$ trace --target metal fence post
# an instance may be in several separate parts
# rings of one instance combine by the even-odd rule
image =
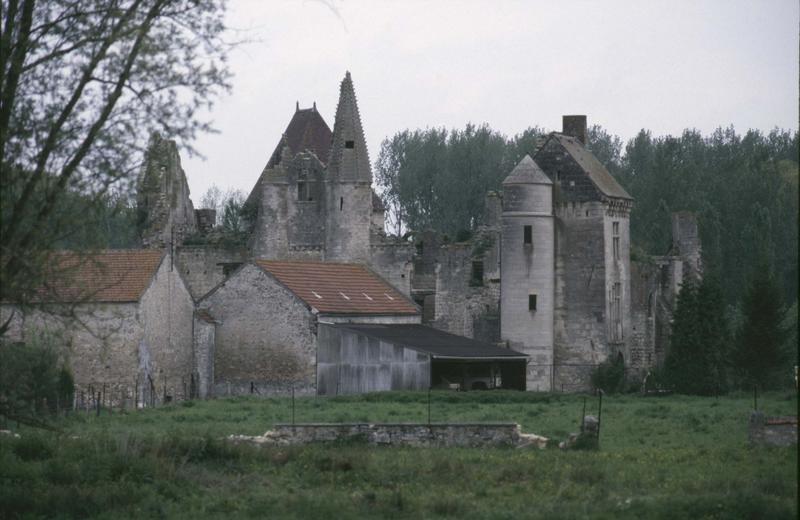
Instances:
[[[427,394],[427,400],[428,420],[428,424],[430,427],[431,423],[431,390],[430,386],[429,386]]]

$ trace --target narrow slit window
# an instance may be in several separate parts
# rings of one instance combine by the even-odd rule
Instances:
[[[532,226],[528,225],[524,226],[524,245],[532,245]]]
[[[343,209],[343,197],[340,197],[340,211],[344,210]]]
[[[484,270],[484,265],[483,261],[472,261],[472,267],[470,285],[473,286],[483,286]]]
[[[619,226],[619,222],[614,221],[616,222],[612,222],[612,239],[613,257],[616,261],[620,258],[620,245]]]
[[[354,141],[352,140],[346,140],[345,143],[345,148],[350,149],[354,149]]]
[[[537,309],[537,295],[535,294],[530,294],[529,297],[528,301],[529,307],[529,311],[536,311]]]
[[[297,200],[302,201],[303,201],[307,200],[308,196],[307,184],[304,182],[298,182],[297,187]]]

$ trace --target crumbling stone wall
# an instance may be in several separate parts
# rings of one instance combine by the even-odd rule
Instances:
[[[435,320],[430,324],[436,328],[452,333],[492,343],[500,342],[499,314],[500,310],[500,279],[494,264],[499,257],[498,251],[499,233],[487,232],[468,242],[447,245],[440,247],[437,256],[435,312]],[[479,277],[474,276],[474,262],[480,262],[483,266],[483,272]]]
[[[207,245],[197,246],[188,246],[184,245],[177,249],[175,257],[175,265],[184,279],[192,297],[197,300],[206,294],[220,283],[248,258],[247,250],[231,249]]]
[[[403,294],[411,297],[411,285],[413,274],[413,245],[401,242],[394,242],[389,239],[384,239],[381,243],[373,244],[371,248],[371,253],[368,265],[371,269]]]
[[[176,142],[161,137],[159,133],[154,133],[150,139],[143,166],[137,181],[137,193],[138,223],[143,245],[147,247],[163,247],[167,244],[178,244],[188,235],[196,231],[195,214],[190,195],[187,179],[181,165]]]
[[[304,423],[302,424],[276,424],[273,429],[262,436],[253,437],[232,435],[228,438],[231,442],[261,445],[292,445],[324,442],[349,441],[358,440],[371,445],[382,445],[424,447],[450,447],[521,446],[531,444],[531,440],[540,441],[534,445],[542,448],[546,443],[546,438],[521,433],[519,425],[514,423],[438,423],[428,424],[396,423],[371,424],[365,423]]]

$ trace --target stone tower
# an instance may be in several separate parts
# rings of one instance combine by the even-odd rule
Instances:
[[[352,81],[348,71],[340,86],[340,95],[336,113],[327,172],[325,260],[332,261],[357,261],[366,262],[370,257],[370,232],[372,212],[372,176],[367,149]]]
[[[554,335],[555,235],[553,209],[553,183],[530,157],[526,155],[503,182],[501,302],[501,338],[508,342],[510,348],[524,352],[530,356],[527,377],[527,390],[551,390],[551,366],[553,362]]]
[[[629,215],[633,200],[587,147],[586,116],[564,116],[562,133],[551,133],[533,158],[553,183],[553,212],[556,220],[557,234],[555,260],[555,300],[553,380],[556,388],[571,391],[588,388],[590,374],[594,367],[608,358],[622,356],[627,365],[630,359],[630,268]]]
[[[160,134],[154,132],[150,138],[143,165],[137,181],[137,198],[138,228],[144,247],[158,248],[181,243],[186,236],[196,231],[195,212],[190,198],[188,183],[180,162],[180,158],[175,141],[162,138]]]

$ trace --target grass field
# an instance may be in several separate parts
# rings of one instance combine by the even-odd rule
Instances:
[[[603,399],[601,449],[595,452],[564,452],[557,450],[388,448],[349,444],[260,448],[227,445],[219,439],[227,434],[261,434],[275,423],[291,421],[291,400],[236,398],[177,404],[155,409],[101,415],[79,413],[58,421],[62,434],[18,430],[22,438],[0,437],[0,518],[28,517],[179,518],[215,517],[322,518],[384,517],[389,518],[797,518],[797,448],[750,448],[747,444],[747,421],[753,397],[743,394],[717,398],[612,396]],[[560,439],[578,428],[583,405],[581,396],[508,392],[432,393],[431,421],[516,421],[525,431]],[[423,393],[385,393],[345,397],[296,399],[295,413],[297,422],[396,422],[427,421],[427,396]],[[758,406],[769,415],[796,414],[796,392],[761,395]],[[589,398],[586,413],[597,413],[597,399]]]

